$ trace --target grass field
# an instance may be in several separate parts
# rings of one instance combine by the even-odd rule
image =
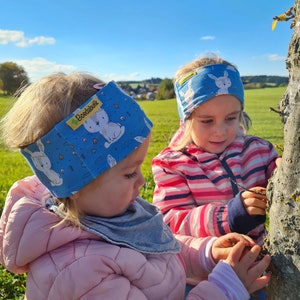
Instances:
[[[151,202],[152,194],[154,187],[151,170],[151,160],[158,152],[166,146],[179,124],[179,120],[177,114],[177,108],[175,99],[160,101],[146,101],[140,102],[140,104],[154,124],[151,141],[147,157],[143,165],[143,172],[146,182],[144,187],[141,192],[142,197]],[[274,144],[282,145],[283,134],[280,117],[277,114],[269,111],[269,107],[277,108],[278,103],[286,88],[266,88],[268,89],[246,90],[245,92],[246,102],[245,109],[252,118],[253,126],[249,133],[267,139]],[[0,213],[1,213],[8,190],[15,181],[19,179],[32,174],[31,170],[19,153],[7,151],[0,142]],[[0,299],[22,299],[25,289],[25,283],[26,275],[12,275],[0,266]],[[0,96],[0,117],[7,111],[12,104],[12,99],[8,97]]]
[[[252,126],[248,134],[259,136],[268,140],[275,145],[282,145],[283,137],[283,132],[280,118],[278,114],[270,111],[270,107],[277,109],[281,96],[284,94],[285,88],[268,88],[262,89],[245,90],[245,109],[252,119]],[[152,101],[139,102],[140,104],[154,124],[151,141],[147,157],[143,166],[143,173],[146,180],[146,185],[141,195],[146,199],[151,201],[152,193],[154,186],[151,170],[151,160],[160,150],[167,146],[168,142],[178,127],[179,123],[179,119],[177,113],[177,108],[175,99],[159,101],[150,102]]]
[[[164,148],[178,127],[179,121],[177,113],[177,108],[175,99],[160,101],[141,101],[140,104],[154,124],[151,141],[147,157],[143,165],[143,173],[146,180],[146,184],[141,194],[146,200],[151,201],[152,192],[154,187],[153,184],[151,169],[151,160],[160,150]],[[266,139],[275,144],[282,144],[283,135],[282,130],[281,121],[279,117],[276,113],[270,111],[269,107],[277,108],[278,103],[286,88],[268,88],[264,89],[245,90],[245,109],[251,117],[253,125],[249,133]],[[18,152],[13,153],[6,150],[0,142],[0,156],[1,160],[0,177],[0,212],[7,192],[9,188],[16,180],[32,173],[25,161]],[[0,117],[7,111],[12,103],[11,97],[0,97]]]

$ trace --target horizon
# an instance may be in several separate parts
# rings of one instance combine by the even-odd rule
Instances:
[[[117,81],[122,83],[125,82],[130,82],[135,83],[139,82],[148,81],[152,79],[156,79],[157,81],[157,79],[161,80],[168,79],[173,79],[171,78],[166,78],[154,77],[150,77],[152,78],[148,78],[141,80],[121,80]],[[246,77],[274,77],[285,78],[289,79],[289,76],[272,75],[266,75],[262,74],[264,75],[241,75],[241,78]]]

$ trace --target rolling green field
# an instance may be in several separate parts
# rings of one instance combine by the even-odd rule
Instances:
[[[154,187],[151,170],[151,160],[160,150],[167,146],[168,142],[178,127],[179,123],[179,119],[177,115],[177,108],[175,99],[160,101],[146,101],[140,102],[140,104],[154,124],[151,141],[147,157],[143,165],[143,172],[146,182],[141,192],[142,197],[151,203],[152,193]],[[270,111],[269,107],[277,108],[278,103],[286,88],[267,88],[265,89],[246,90],[245,93],[246,102],[245,109],[251,117],[253,125],[249,133],[267,139],[274,144],[282,145],[283,138],[283,134],[280,117],[275,113]],[[0,213],[1,213],[8,190],[13,183],[19,179],[32,174],[31,170],[22,157],[18,152],[10,152],[0,143]],[[0,299],[22,299],[25,289],[25,283],[26,275],[12,275],[0,266]],[[7,111],[12,104],[12,99],[8,97],[0,96],[0,117]]]
[[[160,150],[167,146],[168,142],[178,127],[179,123],[179,119],[177,113],[177,108],[175,99],[160,101],[141,101],[140,104],[154,124],[151,141],[147,157],[143,165],[143,171],[146,181],[145,187],[142,191],[142,195],[146,200],[151,201],[153,187],[153,183],[151,169],[151,160]],[[256,135],[261,137],[267,139],[274,144],[282,144],[283,135],[280,117],[275,113],[270,111],[269,107],[276,108],[286,88],[267,88],[265,89],[245,90],[245,108],[252,120],[252,127],[249,134]],[[1,160],[0,177],[0,212],[4,201],[6,193],[11,185],[18,179],[33,174],[25,161],[18,152],[8,152],[0,142],[0,156]],[[4,114],[9,108],[12,103],[12,99],[8,97],[0,97],[0,116]]]
[[[270,111],[270,107],[277,109],[280,99],[285,92],[285,88],[268,88],[262,89],[245,90],[245,110],[250,116],[252,120],[252,126],[248,134],[259,136],[268,140],[275,145],[279,145],[282,146],[283,134],[281,120],[278,114]],[[143,166],[143,173],[146,180],[146,184],[142,192],[142,196],[150,202],[154,186],[152,178],[151,167],[151,160],[159,151],[165,147],[175,131],[177,130],[179,123],[179,119],[177,113],[177,107],[175,98],[170,100],[158,101],[150,101],[140,102],[140,104],[154,124],[151,142],[149,148],[148,155]]]

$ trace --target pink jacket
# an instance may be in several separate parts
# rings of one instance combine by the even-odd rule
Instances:
[[[44,207],[45,200],[49,197],[49,192],[38,180],[35,175],[16,182],[9,191],[1,218],[0,227],[0,262],[5,268],[14,273],[27,273],[26,299],[54,299],[150,299],[183,299],[185,284],[186,273],[195,276],[206,276],[214,268],[207,281],[203,281],[192,290],[186,299],[248,299],[249,295],[231,267],[226,262],[219,262],[216,267],[209,253],[213,238],[197,239],[183,236],[179,237],[182,248],[181,255],[169,254],[143,254],[133,250],[108,243],[92,234],[65,224],[52,228],[59,221],[59,217]]]

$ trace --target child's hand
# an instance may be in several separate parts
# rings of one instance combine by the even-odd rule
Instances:
[[[282,159],[282,157],[278,157],[275,162],[277,168],[281,165]]]
[[[250,248],[255,245],[254,241],[249,237],[248,236],[237,233],[229,233],[225,235],[220,237],[216,240],[215,241],[212,246],[212,256],[216,264],[219,260],[226,259],[231,251],[233,246],[239,242],[242,242],[245,246],[246,247]]]
[[[266,213],[266,206],[267,202],[266,193],[266,189],[262,187],[254,187],[241,193],[241,198],[244,206],[248,214],[252,216],[255,215],[265,215]]]
[[[260,255],[261,247],[256,245],[249,249],[245,251],[245,244],[243,241],[239,241],[232,249],[226,261],[226,262],[230,264],[250,294],[256,291],[261,289],[267,285],[270,280],[270,272],[262,275],[269,265],[272,258],[268,255],[263,256],[263,259],[257,260],[259,253]]]

